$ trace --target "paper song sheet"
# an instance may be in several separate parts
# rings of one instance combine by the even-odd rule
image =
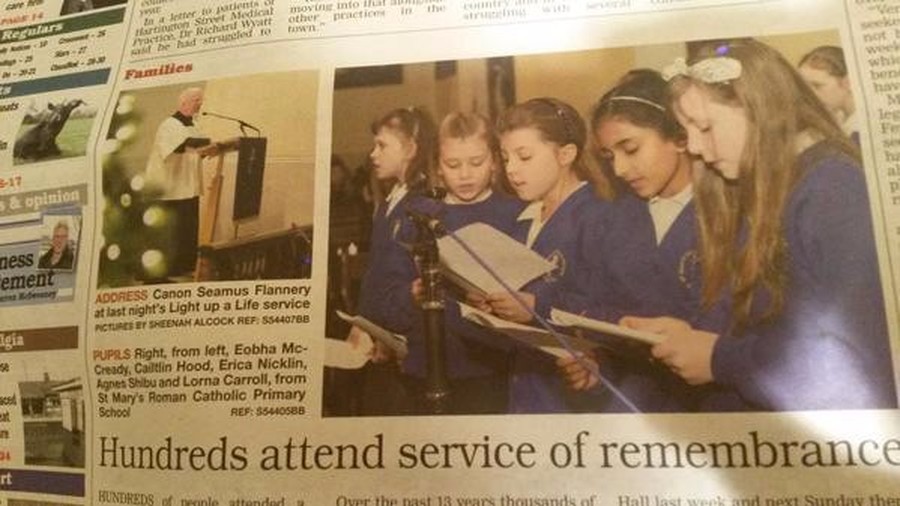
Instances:
[[[619,325],[594,319],[568,312],[554,308],[551,311],[551,323],[558,326],[567,327],[574,327],[616,336],[624,338],[644,344],[652,346],[661,342],[666,338],[662,335],[633,329]]]
[[[370,340],[367,345],[354,346],[345,340],[325,338],[324,365],[327,367],[343,369],[361,369],[369,360],[369,351],[373,345]]]
[[[554,265],[521,243],[490,226],[482,223],[474,223],[455,231],[455,236],[471,249],[502,279],[514,290],[520,289],[528,282],[553,270]],[[507,291],[481,264],[452,237],[444,236],[438,240],[439,252],[442,270],[449,280],[467,290],[483,294]]]
[[[480,325],[494,330],[501,334],[517,341],[530,347],[535,348],[555,357],[570,357],[571,353],[547,330],[504,320],[496,316],[463,303],[459,303],[462,316],[467,319]],[[562,334],[556,334],[565,339],[573,350],[577,352],[586,353],[598,346],[592,341],[574,336]]]
[[[407,339],[403,336],[391,332],[361,316],[352,316],[338,310],[336,314],[343,320],[362,329],[372,337],[395,352],[398,358],[403,358],[408,354]]]

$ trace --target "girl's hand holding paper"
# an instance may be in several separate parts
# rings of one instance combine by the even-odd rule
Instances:
[[[675,318],[667,317],[645,318],[628,316],[621,319],[620,324],[627,327],[657,333],[668,337],[667,339],[651,348],[652,355],[691,385],[700,385],[713,381],[712,366],[712,356],[714,347],[719,335],[694,329],[687,322]]]

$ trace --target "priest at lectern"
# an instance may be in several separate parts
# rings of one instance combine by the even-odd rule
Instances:
[[[147,181],[160,191],[159,203],[170,221],[171,232],[166,254],[167,273],[170,277],[189,275],[194,269],[197,257],[199,209],[199,197],[201,193],[202,173],[201,161],[203,157],[215,155],[217,151],[216,146],[193,122],[203,103],[203,90],[199,88],[186,88],[179,96],[177,110],[161,122],[157,130],[146,168]]]

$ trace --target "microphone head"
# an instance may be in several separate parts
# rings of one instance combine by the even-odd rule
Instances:
[[[445,235],[446,230],[438,218],[426,212],[421,211],[409,208],[405,209],[407,214],[413,222],[439,236]]]

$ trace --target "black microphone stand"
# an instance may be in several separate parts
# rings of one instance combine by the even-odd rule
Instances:
[[[444,325],[444,304],[437,238],[445,235],[455,242],[502,286],[524,310],[586,369],[598,378],[610,392],[635,414],[642,411],[591,363],[573,349],[566,339],[561,335],[541,316],[524,302],[521,296],[514,290],[464,241],[451,230],[445,228],[438,219],[427,214],[407,209],[407,213],[417,226],[418,238],[413,247],[413,252],[420,266],[424,291],[424,295],[421,305],[425,317],[426,353],[426,389],[425,396],[430,414],[441,414],[446,412],[450,393],[446,372]]]
[[[261,136],[261,131],[256,127],[238,118],[233,117],[212,112],[205,111],[200,114],[206,116],[210,116],[222,119],[233,121],[238,123],[241,132],[243,137],[248,137],[246,129],[249,128],[255,131],[257,137]]]
[[[437,239],[443,227],[436,221],[412,212],[410,214],[418,229],[418,237],[412,251],[420,266],[423,294],[420,304],[423,313],[425,334],[426,368],[426,386],[424,394],[426,410],[431,414],[443,414],[447,412],[451,393],[447,376],[445,342],[445,306],[440,267]]]

